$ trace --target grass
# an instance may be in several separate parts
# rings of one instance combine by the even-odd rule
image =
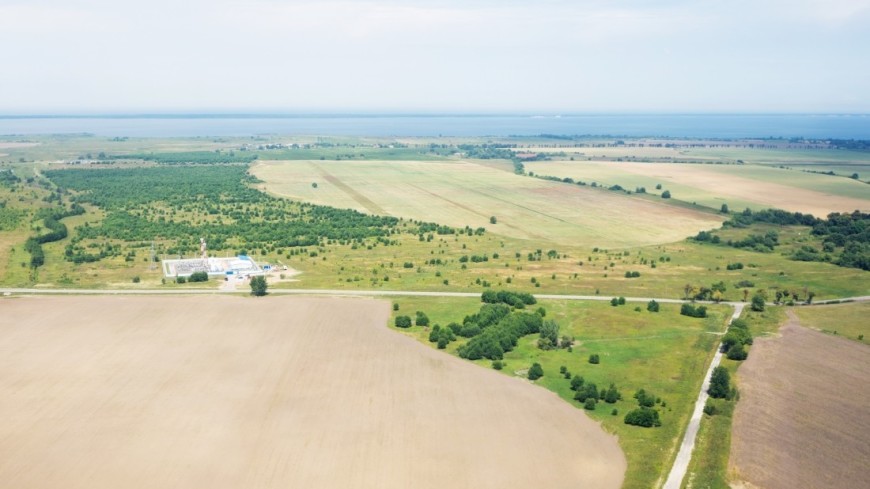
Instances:
[[[573,351],[561,350],[543,351],[536,347],[537,335],[521,338],[517,348],[505,356],[503,374],[521,377],[533,362],[541,363],[545,375],[535,383],[554,392],[579,409],[583,409],[574,398],[569,383],[559,372],[561,365],[601,388],[615,382],[624,399],[612,405],[600,401],[595,411],[586,411],[608,431],[617,435],[628,460],[628,470],[623,488],[651,488],[670,465],[676,452],[678,438],[688,421],[702,378],[718,339],[712,332],[721,332],[730,313],[726,306],[714,306],[708,319],[694,319],[678,315],[679,306],[663,304],[659,313],[649,313],[641,303],[641,312],[634,311],[635,303],[613,308],[607,303],[541,300],[539,304],[547,310],[547,318],[556,320],[561,326],[560,334],[574,335],[576,342]],[[431,323],[444,325],[452,321],[460,322],[465,315],[476,312],[480,305],[477,299],[396,298],[400,308],[394,315],[403,314],[413,317],[416,311],[423,311],[430,317]],[[641,388],[660,396],[667,406],[660,407],[663,427],[650,429],[633,427],[623,423],[624,414],[637,406],[632,394]],[[428,344],[427,330],[415,326],[401,332]],[[601,364],[588,364],[589,354],[600,354]],[[460,342],[453,342],[446,351],[454,355]],[[483,368],[492,368],[489,359],[475,362]],[[616,417],[610,413],[614,408],[618,410]]]
[[[870,323],[868,319],[870,315],[870,302],[857,302],[833,305],[817,305],[792,309],[799,319],[802,326],[814,329],[826,333],[844,337],[854,341],[859,341],[865,344],[870,344]]]
[[[624,247],[670,242],[718,225],[725,219],[719,215],[669,205],[665,202],[628,197],[616,193],[520,176],[478,162],[454,160],[440,162],[392,161],[330,162],[310,161],[286,162],[276,161],[256,163],[250,171],[266,182],[261,188],[276,195],[342,208],[352,208],[365,212],[437,222],[453,226],[486,227],[490,232],[507,237],[565,245],[572,244],[589,246]],[[662,218],[670,220],[668,226],[659,225]],[[490,217],[496,217],[497,223],[491,224]]]

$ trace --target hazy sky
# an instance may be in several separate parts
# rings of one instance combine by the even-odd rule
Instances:
[[[870,0],[639,0],[633,1],[407,0],[336,1],[182,0],[131,1],[119,0],[0,0],[0,114],[36,112],[179,111],[356,111],[525,112],[666,111],[870,112]]]

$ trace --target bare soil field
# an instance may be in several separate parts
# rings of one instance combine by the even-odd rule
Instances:
[[[696,202],[716,208],[726,202],[732,210],[740,210],[746,205],[757,208],[771,207],[823,216],[831,212],[867,211],[870,207],[870,186],[855,180],[761,166],[682,164],[659,163],[594,162],[547,162],[526,164],[528,169],[537,173],[588,181],[596,181],[610,185],[618,184],[631,189],[637,186],[645,186],[651,193],[657,183],[672,192],[674,198],[691,202]]]
[[[870,419],[867,415],[867,407],[870,403],[870,347],[801,327],[793,314],[789,311],[789,322],[780,329],[781,337],[757,339],[750,356],[739,371],[740,400],[735,411],[730,464],[737,479],[764,489],[795,488],[850,488],[867,487],[866,465],[870,457]]]
[[[270,161],[254,164],[251,172],[266,182],[260,188],[275,195],[342,208],[352,208],[363,212],[422,220],[459,227],[485,227],[488,231],[508,237],[548,241],[556,244],[623,247],[673,242],[707,229],[718,227],[724,219],[719,216],[597,189],[586,188],[521,176],[486,165],[468,161],[441,162],[429,161],[362,161],[340,162],[304,161]],[[492,216],[497,217],[497,225],[489,223]],[[667,226],[660,225],[667,218]]]
[[[30,297],[0,299],[0,486],[19,488],[347,488],[617,488],[622,484],[626,463],[616,441],[580,411],[544,389],[446,355],[386,328],[390,302],[361,299],[267,297],[263,299],[235,297]]]

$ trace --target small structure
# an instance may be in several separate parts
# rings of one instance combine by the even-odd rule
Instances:
[[[165,278],[188,277],[195,272],[205,272],[212,277],[238,276],[247,277],[265,274],[262,268],[251,258],[245,255],[241,255],[234,257],[219,258],[215,257],[208,257],[189,259],[173,259],[161,261]],[[205,246],[204,239],[201,245]]]

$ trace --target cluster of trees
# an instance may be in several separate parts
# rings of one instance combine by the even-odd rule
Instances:
[[[430,342],[435,343],[439,349],[445,349],[449,344],[451,342],[456,340],[456,335],[452,329],[448,327],[443,329],[440,325],[436,324],[431,330],[428,338]]]
[[[198,271],[193,273],[189,276],[188,281],[193,283],[198,282],[204,282],[208,281],[208,276],[207,272],[202,271]]]
[[[700,301],[714,301],[719,302],[724,298],[724,294],[727,289],[727,285],[723,281],[719,281],[708,287],[703,285],[697,287],[691,284],[687,284],[684,288],[685,298]]]
[[[44,265],[45,259],[44,251],[41,245],[65,239],[68,235],[68,230],[65,224],[61,223],[60,219],[76,215],[80,215],[84,213],[84,208],[77,204],[73,204],[69,210],[63,208],[43,209],[36,213],[36,220],[41,221],[48,232],[27,239],[24,246],[25,250],[31,255],[30,267],[34,269]]]
[[[521,312],[512,312],[495,323],[481,327],[481,332],[473,337],[465,344],[459,347],[458,352],[459,356],[471,360],[476,360],[482,358],[487,358],[493,360],[501,360],[505,352],[509,352],[515,348],[520,337],[540,332],[543,322],[541,314]]]
[[[660,416],[658,410],[653,407],[657,404],[663,404],[661,399],[647,392],[643,388],[634,393],[634,397],[638,402],[638,407],[625,415],[624,422],[626,424],[644,427],[657,427],[661,426]]]
[[[825,249],[834,252],[838,248],[842,249],[839,255],[831,261],[840,266],[870,270],[870,214],[856,211],[852,213],[835,213],[829,214],[827,220],[817,222],[813,227],[812,234],[823,238],[823,245]]]
[[[626,271],[625,274],[625,278],[637,278],[641,276],[640,272],[636,271]]]
[[[174,241],[169,247],[180,253],[198,250],[198,237],[205,237],[213,251],[251,248],[268,250],[319,245],[325,240],[360,243],[367,239],[381,240],[385,245],[392,242],[388,237],[401,233],[416,234],[419,230],[454,231],[431,223],[416,223],[410,226],[393,217],[367,215],[351,210],[344,210],[275,198],[251,188],[245,183],[251,181],[243,165],[187,166],[180,165],[143,168],[97,169],[90,170],[70,169],[46,171],[46,175],[61,188],[76,190],[75,202],[95,204],[108,213],[99,225],[85,225],[78,227],[73,241],[115,239],[131,242],[158,239]],[[89,261],[101,257],[71,252],[70,261]]]
[[[152,161],[163,164],[217,164],[240,163],[250,163],[258,158],[257,154],[243,153],[238,154],[233,151],[227,152],[216,150],[214,151],[197,151],[162,153],[138,153],[126,155],[119,155],[111,156],[110,159],[119,159],[128,160],[132,159],[139,160]]]
[[[626,299],[623,297],[617,297],[619,298],[614,297],[616,298],[612,298],[610,302],[611,306],[615,307],[619,306],[627,304],[626,303]]]
[[[22,180],[14,174],[11,169],[0,169],[0,185],[9,187],[20,182]]]
[[[492,290],[483,291],[481,298],[482,302],[489,304],[496,304],[500,303],[509,305],[516,308],[521,309],[528,305],[533,305],[537,303],[536,299],[533,295],[526,293],[519,293],[501,290],[497,292]]]
[[[570,386],[571,390],[575,391],[574,399],[583,404],[585,409],[593,411],[600,400],[610,404],[613,404],[622,399],[622,396],[615,384],[611,383],[608,388],[602,388],[599,390],[595,384],[590,382],[585,382],[584,378],[576,374],[570,381]]]
[[[258,297],[266,295],[268,286],[266,280],[264,276],[255,276],[250,280],[251,295]]]
[[[706,306],[700,305],[697,306],[689,303],[684,303],[681,307],[680,314],[686,316],[698,318],[703,318],[707,317],[707,310]]]
[[[751,345],[753,340],[748,323],[744,320],[740,319],[736,319],[731,322],[726,333],[723,337],[721,345],[721,351],[726,354],[727,358],[733,360],[744,360],[749,356],[745,346]]]
[[[573,344],[574,339],[565,335],[563,335],[560,341],[559,334],[560,327],[554,320],[547,320],[542,323],[539,333],[538,348],[545,350],[551,350],[561,348],[570,348]]]

